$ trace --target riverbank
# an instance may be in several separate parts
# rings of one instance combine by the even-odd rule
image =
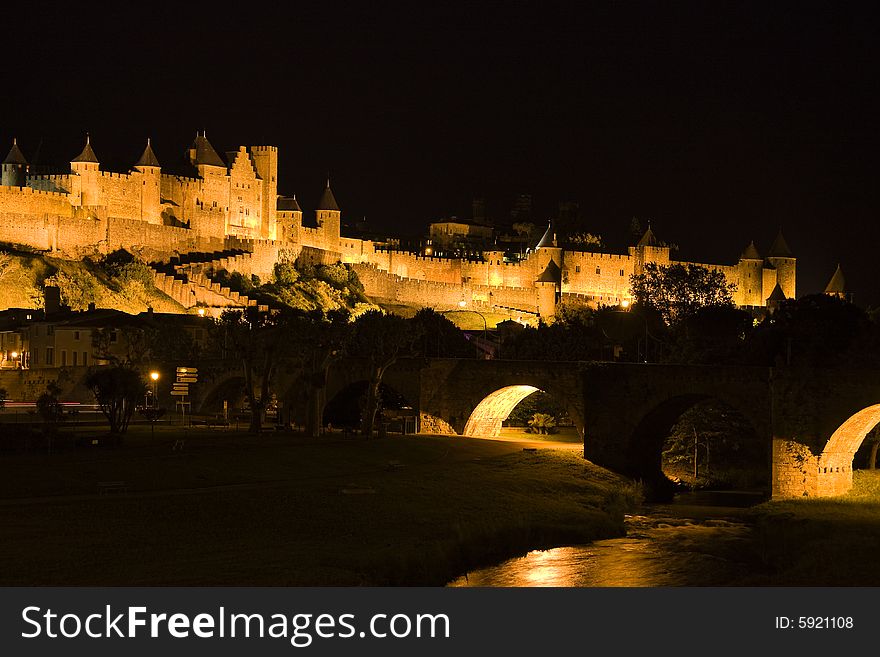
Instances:
[[[183,450],[171,449],[180,435],[174,430],[158,430],[155,439],[138,427],[119,448],[70,450],[57,453],[3,453],[0,457],[0,585],[441,585],[463,572],[538,548],[581,543],[623,534],[623,515],[636,499],[636,488],[624,479],[584,461],[576,451],[541,449],[525,452],[522,444],[446,437],[394,437],[381,440],[341,439],[308,440],[287,434],[255,437],[229,431],[189,431]],[[99,484],[124,482],[124,489],[99,494]]]
[[[831,498],[811,498],[768,502],[753,508],[754,532],[768,574],[747,579],[743,584],[811,586],[880,586],[880,562],[877,558],[877,547],[880,543],[880,471],[854,471],[854,487],[847,495]]]

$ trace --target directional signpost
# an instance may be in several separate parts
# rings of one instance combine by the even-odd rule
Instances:
[[[191,404],[188,400],[189,392],[189,385],[197,383],[198,377],[198,372],[197,368],[187,367],[177,367],[176,372],[176,381],[173,385],[170,395],[182,398],[177,401],[177,406],[180,408],[182,425],[186,426],[186,408]]]

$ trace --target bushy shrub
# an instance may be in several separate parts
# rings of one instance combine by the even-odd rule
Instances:
[[[88,304],[96,301],[99,291],[99,286],[95,278],[89,272],[78,269],[74,269],[70,271],[58,271],[44,281],[44,286],[58,286],[62,303],[75,310],[82,310],[87,308]]]

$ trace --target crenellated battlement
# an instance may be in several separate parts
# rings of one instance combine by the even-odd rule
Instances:
[[[55,199],[62,199],[67,201],[69,194],[65,192],[60,192],[36,189],[31,187],[12,187],[0,186],[0,195],[12,197],[19,196],[43,197]]]

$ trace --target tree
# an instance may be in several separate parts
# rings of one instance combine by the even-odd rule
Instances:
[[[597,251],[603,248],[604,244],[601,235],[596,235],[586,232],[578,232],[568,236],[567,241],[572,245],[586,251]]]
[[[659,313],[667,325],[673,325],[693,315],[698,309],[708,306],[732,306],[735,285],[727,282],[723,272],[692,264],[684,264],[658,265],[654,263],[646,263],[642,273],[631,276],[631,292],[637,304],[654,309]]]
[[[85,381],[86,386],[91,390],[110,426],[110,433],[119,436],[125,433],[137,405],[144,397],[146,393],[146,383],[141,373],[137,370],[124,365],[115,365],[95,368],[87,377]]]
[[[755,362],[768,365],[786,365],[816,367],[841,366],[880,367],[880,326],[871,321],[865,311],[849,302],[824,294],[815,294],[782,303],[778,309],[757,328],[749,345]]]
[[[289,310],[262,312],[255,307],[249,307],[244,310],[228,310],[223,312],[217,323],[217,338],[228,356],[240,361],[245,381],[245,394],[250,406],[251,416],[249,432],[258,434],[261,430],[265,412],[271,400],[271,388],[279,367],[283,365],[288,357],[293,344],[289,332],[299,315]]]
[[[753,318],[749,313],[732,306],[707,306],[699,308],[692,314],[686,317],[669,332],[669,346],[665,360],[673,362],[700,364],[742,363],[746,356],[746,341],[750,338],[753,328]]]
[[[305,355],[302,365],[307,399],[306,428],[307,436],[316,437],[320,434],[324,406],[326,402],[326,385],[330,366],[345,354],[352,336],[353,328],[348,311],[343,309],[326,313],[312,313],[300,319],[298,332],[301,348],[296,350]]]
[[[519,236],[530,240],[536,231],[537,229],[536,224],[529,222],[517,222],[512,225],[512,230]]]
[[[544,413],[536,413],[528,420],[528,424],[530,432],[541,434],[550,434],[556,432],[556,419],[551,415]]]
[[[386,370],[401,357],[412,354],[413,346],[420,336],[419,325],[401,317],[377,311],[368,311],[360,316],[355,322],[351,351],[353,355],[365,357],[369,363],[369,379],[364,402],[361,431],[364,436],[368,437],[372,435],[380,398],[380,386]]]
[[[54,435],[63,420],[64,411],[59,399],[61,390],[55,381],[50,381],[45,390],[36,401],[36,409],[44,424],[44,428],[48,434]]]
[[[446,316],[429,308],[422,308],[409,320],[416,328],[421,337],[414,345],[414,355],[425,357],[473,358],[475,353],[473,347],[464,336],[463,332]]]

